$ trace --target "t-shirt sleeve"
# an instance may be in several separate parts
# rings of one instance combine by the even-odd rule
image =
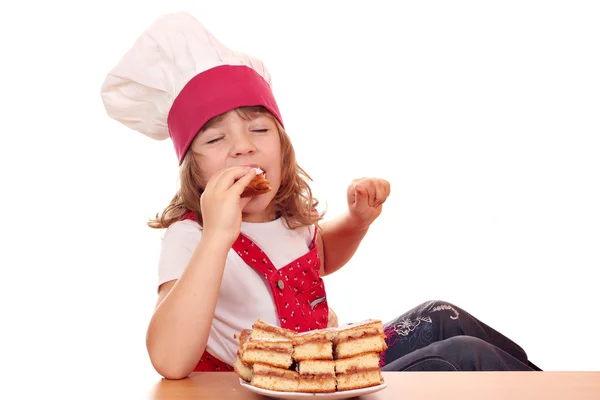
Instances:
[[[169,226],[166,230],[162,240],[158,266],[158,286],[166,282],[177,279],[181,276],[188,264],[200,240],[202,231],[199,224],[193,221],[187,220],[176,222]]]

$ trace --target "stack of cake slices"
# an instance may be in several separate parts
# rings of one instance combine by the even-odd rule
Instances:
[[[333,341],[335,334],[333,330],[327,329],[311,331],[298,334],[292,339],[294,350],[293,358],[297,365],[297,369],[299,376],[298,392],[319,393],[336,392],[335,362],[333,358]]]
[[[239,377],[254,386],[274,391],[316,393],[326,393],[363,388],[377,385],[383,382],[379,362],[381,352],[387,350],[381,321],[369,320],[358,323],[345,325],[338,328],[329,328],[299,333],[265,323],[259,320],[253,324],[252,329],[245,329],[240,333],[237,357],[234,368]]]
[[[237,353],[237,358],[234,369],[241,378],[255,386],[275,391],[298,392],[298,373],[293,368],[293,344],[292,339],[296,334],[296,332],[268,324],[258,319],[253,325],[251,330],[243,330],[240,334],[240,340]]]
[[[380,368],[380,358],[381,352],[387,350],[382,322],[377,320],[368,320],[355,324],[349,324],[336,328],[336,334],[333,339],[336,377],[338,391],[357,389],[377,385],[383,381]]]

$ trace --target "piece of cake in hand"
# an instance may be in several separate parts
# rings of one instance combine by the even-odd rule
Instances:
[[[289,339],[253,338],[252,335],[245,343],[242,349],[241,360],[247,364],[254,364],[259,363],[281,368],[288,368],[292,365],[293,361],[292,357],[293,353],[293,348],[292,341]]]
[[[251,338],[260,338],[283,339],[291,339],[298,334],[294,331],[269,324],[259,319],[252,326],[252,331]]]
[[[294,350],[293,358],[297,362],[305,360],[333,360],[333,340],[336,335],[335,331],[331,329],[320,329],[296,334],[292,339]]]
[[[337,385],[337,390],[341,391],[357,389],[378,385],[383,382],[383,378],[381,374],[380,365],[380,354],[375,352],[357,355],[349,358],[339,359],[335,360],[335,366]]]
[[[382,321],[370,319],[357,323],[348,324],[335,328],[336,334],[334,340],[334,359],[346,358],[361,354],[373,352],[381,353],[387,349]]]
[[[251,383],[251,385],[265,389],[274,391],[293,392],[298,392],[298,372],[283,368],[279,368],[269,365],[258,363],[253,364],[253,373]]]
[[[335,360],[306,360],[298,362],[299,379],[298,388],[298,392],[317,393],[328,393],[336,391]]]
[[[251,333],[251,329],[243,329],[239,336],[239,342],[236,361],[234,364],[234,370],[244,381],[250,382],[252,377],[252,366],[242,361],[242,355],[245,344],[250,337]]]
[[[255,170],[256,174],[252,181],[248,184],[244,190],[241,195],[242,198],[247,197],[251,197],[261,195],[267,193],[271,191],[270,183],[266,178],[266,174],[260,167],[256,167]]]

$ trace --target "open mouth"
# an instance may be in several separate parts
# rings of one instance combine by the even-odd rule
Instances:
[[[241,197],[250,197],[260,195],[271,191],[270,184],[266,178],[266,172],[259,166],[253,165],[256,172],[255,178],[251,181],[243,192]]]
[[[260,165],[254,164],[250,164],[252,165],[247,165],[254,168],[256,172],[256,175],[259,175],[263,174],[263,178],[264,176],[265,180],[267,176],[266,171],[263,170]]]

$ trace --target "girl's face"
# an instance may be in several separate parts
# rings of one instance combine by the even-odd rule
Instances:
[[[249,118],[243,118],[238,111],[232,110],[208,122],[193,141],[191,147],[201,172],[202,188],[216,172],[228,167],[242,165],[247,165],[259,167],[265,172],[272,190],[265,194],[254,197],[242,209],[244,221],[263,222],[272,220],[274,216],[271,203],[281,185],[281,145],[278,128],[272,116],[265,113],[247,113]]]

